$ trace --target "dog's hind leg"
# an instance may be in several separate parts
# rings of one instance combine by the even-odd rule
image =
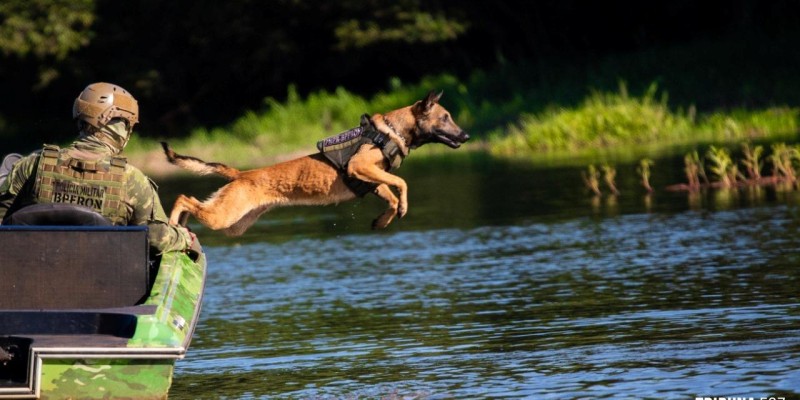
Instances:
[[[382,229],[389,225],[398,211],[399,200],[398,199],[391,190],[389,186],[385,184],[381,184],[375,189],[374,193],[381,198],[387,201],[389,207],[373,221],[372,226],[373,229]]]
[[[236,223],[244,217],[250,211],[248,203],[241,198],[242,196],[246,197],[246,193],[231,191],[220,190],[203,203],[193,197],[189,197],[184,195],[179,195],[171,212],[169,223],[174,225],[183,222],[188,219],[188,215],[192,215],[202,224],[213,230],[219,230],[228,228]],[[235,203],[240,207],[231,207],[226,205]]]
[[[187,205],[198,203],[200,203],[196,198],[180,195],[179,196],[174,205],[170,215],[169,223],[174,225],[175,224],[185,227],[187,224],[190,213],[187,209]]]
[[[181,212],[178,218],[178,223],[179,225],[184,227],[187,225],[189,216],[190,216],[189,212],[185,211],[184,211],[182,212]]]
[[[190,212],[189,210],[193,208],[193,203],[200,203],[196,199],[187,197],[181,193],[176,200],[171,211],[169,219],[169,224],[176,225],[185,226],[187,222]]]

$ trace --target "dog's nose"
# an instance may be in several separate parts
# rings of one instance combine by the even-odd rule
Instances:
[[[470,139],[470,135],[467,132],[463,131],[462,130],[461,137],[464,142]]]

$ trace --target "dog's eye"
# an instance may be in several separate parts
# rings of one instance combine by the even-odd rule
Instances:
[[[448,121],[450,117],[449,114],[446,114],[441,118],[443,122],[447,122]]]

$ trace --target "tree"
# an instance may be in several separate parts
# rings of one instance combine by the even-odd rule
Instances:
[[[343,50],[350,48],[361,48],[372,45],[379,45],[386,42],[425,43],[434,43],[457,39],[468,30],[469,23],[462,18],[454,17],[448,17],[442,9],[434,10],[424,10],[420,0],[406,0],[389,3],[372,4],[368,7],[364,7],[364,2],[355,2],[359,4],[341,3],[346,17],[337,23],[334,33],[338,41],[337,48]],[[367,11],[358,16],[360,10]]]
[[[58,70],[45,61],[59,62],[64,59],[72,52],[89,44],[91,36],[90,29],[95,19],[94,8],[94,0],[6,0],[0,3],[0,49],[6,56],[33,57],[41,62],[39,72],[39,86],[45,86],[58,76]]]

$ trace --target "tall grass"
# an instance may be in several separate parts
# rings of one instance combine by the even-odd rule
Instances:
[[[586,171],[582,171],[582,176],[585,186],[589,190],[597,196],[601,195],[602,193],[599,186],[600,184],[600,173],[596,167],[592,164],[588,166]]]
[[[265,99],[263,109],[256,111],[252,110],[248,111],[229,126],[210,128],[199,128],[192,131],[188,138],[178,141],[184,150],[196,155],[221,161],[235,161],[250,163],[259,158],[301,151],[313,151],[316,141],[328,136],[348,129],[358,125],[359,116],[371,108],[366,100],[342,88],[337,88],[334,92],[320,91],[303,98],[297,92],[294,87],[290,85],[286,101],[280,102],[272,98]]]
[[[687,178],[688,186],[691,190],[696,190],[700,188],[701,184],[701,176],[705,182],[709,182],[705,172],[704,164],[705,160],[700,158],[698,151],[696,150],[684,156],[684,164],[685,162],[684,172]]]
[[[688,145],[704,142],[734,142],[791,134],[800,130],[800,108],[776,107],[758,110],[719,111],[699,116],[692,107],[685,111],[669,109],[666,93],[660,94],[656,84],[651,84],[645,92],[638,96],[630,94],[625,83],[620,83],[616,92],[590,92],[582,103],[574,107],[552,106],[539,113],[522,113],[516,122],[497,127],[489,133],[471,131],[484,145],[494,156],[509,157],[532,154],[593,152],[629,146]],[[404,85],[398,81],[393,82],[391,91],[378,93],[369,100],[339,87],[334,92],[320,91],[303,98],[290,86],[286,100],[282,102],[269,98],[265,100],[263,109],[248,111],[229,126],[196,129],[187,137],[172,144],[182,151],[205,159],[242,164],[257,164],[288,154],[315,151],[315,141],[358,125],[360,114],[385,111],[411,104],[423,96],[429,87],[445,88],[444,105],[450,109],[460,109],[463,113],[453,112],[461,126],[469,129],[478,123],[473,119],[484,110],[504,108],[502,104],[492,106],[475,104],[471,99],[468,88],[452,76],[444,75],[427,79],[416,85]],[[151,141],[141,140],[133,143],[128,154],[159,147]],[[516,100],[512,99],[506,107],[515,109]]]
[[[761,170],[763,167],[763,162],[762,157],[764,148],[760,145],[753,146],[752,148],[750,143],[744,143],[741,145],[743,158],[741,162],[744,166],[747,173],[747,177],[752,180],[757,181],[761,179]]]
[[[666,95],[657,96],[658,89],[654,83],[640,96],[630,95],[625,84],[621,82],[616,93],[592,92],[579,107],[571,108],[553,107],[539,114],[523,114],[517,123],[509,125],[505,134],[495,136],[490,143],[491,152],[498,155],[513,155],[522,153],[559,151],[572,153],[621,146],[633,146],[653,143],[664,144],[690,144],[704,141],[729,142],[795,133],[800,126],[800,108],[774,107],[763,110],[736,110],[732,112],[721,111],[699,116],[694,109],[673,111],[668,107]]]
[[[773,165],[773,175],[780,178],[785,181],[794,182],[797,180],[797,175],[795,166],[800,162],[800,148],[789,146],[783,143],[776,143],[771,146],[772,152],[769,158]]]
[[[718,178],[724,188],[729,188],[735,185],[738,179],[738,167],[731,157],[729,151],[725,148],[719,148],[711,145],[706,156],[710,163],[710,167],[709,168],[712,174]]]
[[[651,169],[655,162],[647,158],[645,158],[640,160],[637,168],[637,172],[640,177],[641,184],[647,191],[649,193],[654,191],[650,183]]]

